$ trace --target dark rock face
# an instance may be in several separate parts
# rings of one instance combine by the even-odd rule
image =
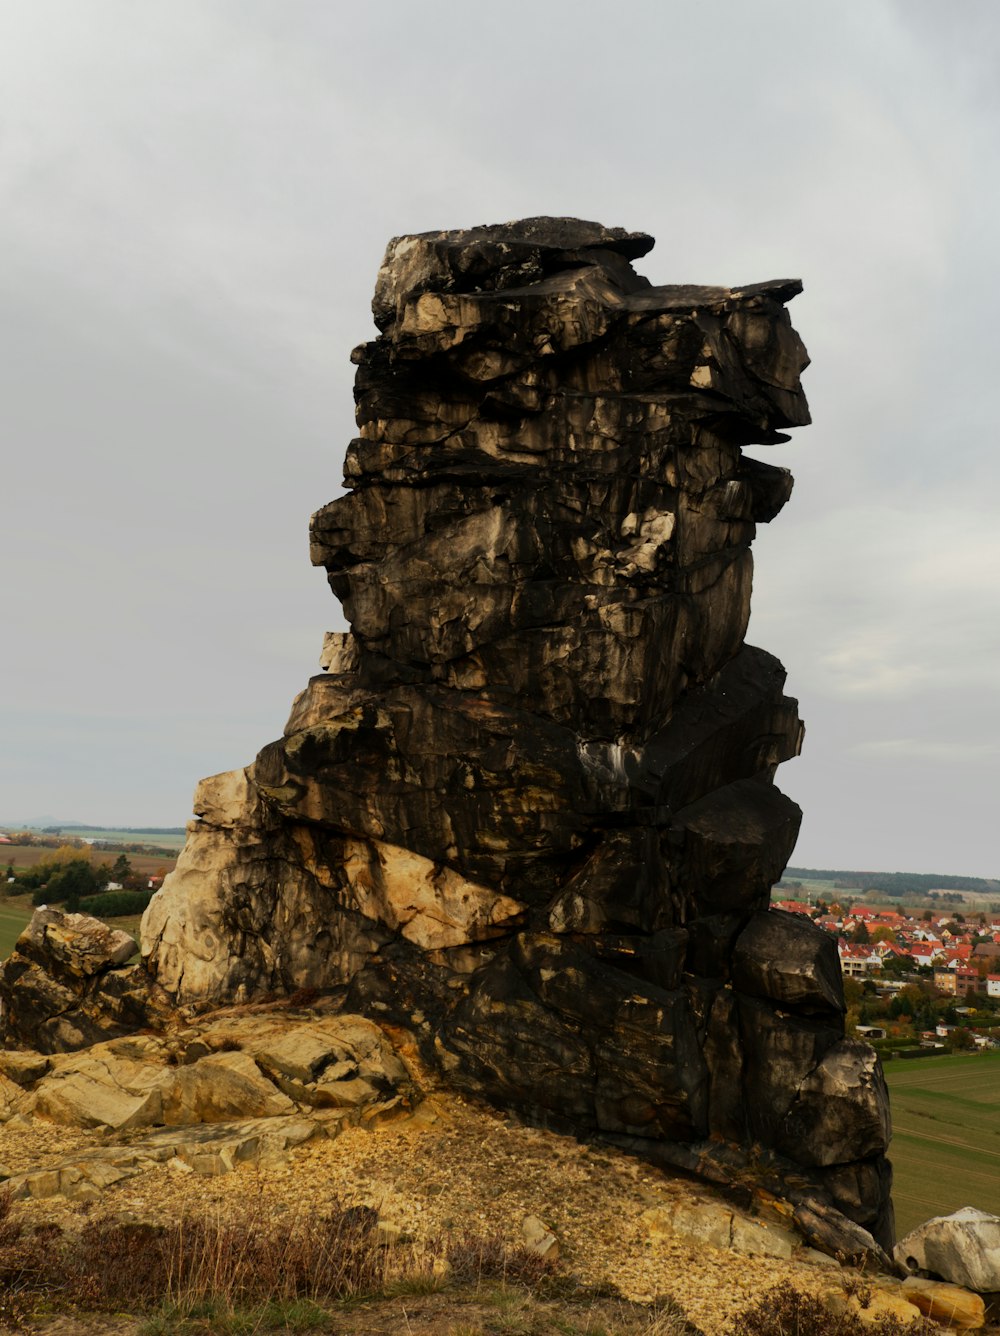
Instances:
[[[143,951],[160,984],[183,1004],[206,1005],[306,987],[349,986],[348,1006],[407,1026],[453,1083],[545,1122],[618,1139],[690,1167],[708,1146],[729,1143],[731,1178],[750,1172],[752,1153],[807,1184],[805,1215],[839,1220],[833,1235],[889,1242],[886,1092],[871,1052],[844,1040],[842,987],[835,951],[821,932],[765,909],[796,839],[800,810],[773,786],[776,765],[798,753],[802,730],[778,661],[746,644],[755,524],[773,519],[792,491],[789,472],[744,456],[742,446],[788,440],[779,431],[810,420],[798,378],[808,359],[784,309],[801,285],[784,280],[736,288],[653,286],[630,265],[653,245],[648,236],[569,219],[546,219],[394,239],[378,278],[374,307],[380,337],[355,351],[358,436],[346,453],[347,492],[312,518],[312,562],[324,566],[353,630],[327,639],[325,667],[295,702],[284,738],[265,747],[251,768],[202,782],[185,855],[144,920]]]

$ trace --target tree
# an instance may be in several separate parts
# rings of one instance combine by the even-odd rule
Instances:
[[[950,1036],[950,1045],[953,1050],[968,1050],[974,1047],[974,1041],[971,1033],[966,1027],[959,1027],[952,1032]]]
[[[857,945],[870,945],[872,938],[866,923],[862,920],[855,928],[851,935],[852,942]]]
[[[138,886],[139,880],[125,852],[120,852],[111,870],[111,875],[110,879],[127,889],[134,889]]]
[[[843,982],[845,1001],[848,1006],[855,1006],[859,1004],[863,996],[863,990],[859,981],[855,978],[845,977]]]
[[[912,956],[906,955],[888,955],[883,959],[881,969],[883,975],[892,978],[901,978],[910,975],[916,968]]]
[[[94,893],[97,888],[97,877],[88,860],[75,859],[68,862],[53,872],[44,886],[36,890],[33,902],[40,903],[65,903],[68,912],[77,912],[81,897]]]
[[[884,941],[895,943],[896,939],[895,932],[887,925],[881,924],[876,926],[869,936],[872,943],[876,943]]]

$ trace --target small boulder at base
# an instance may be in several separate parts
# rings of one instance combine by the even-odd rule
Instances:
[[[902,1283],[901,1294],[933,1322],[958,1330],[977,1330],[985,1325],[985,1305],[981,1296],[959,1286],[915,1277],[909,1277]]]
[[[907,1272],[914,1274],[920,1272],[938,1277],[955,1285],[981,1293],[1000,1292],[1000,1217],[967,1206],[947,1217],[937,1217],[927,1221],[909,1234],[896,1245],[894,1254],[896,1262]]]

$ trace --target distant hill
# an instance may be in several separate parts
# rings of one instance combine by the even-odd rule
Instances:
[[[62,823],[52,823],[46,827],[42,827],[43,833],[59,834],[65,831],[109,832],[117,834],[122,833],[140,835],[183,835],[185,831],[185,826],[169,827],[142,826],[138,827],[120,826],[109,827],[77,822],[64,822]]]
[[[1000,890],[1000,880],[932,873],[880,872],[857,870],[811,869],[788,866],[782,877],[835,882],[844,889],[877,890],[891,896],[901,896],[907,894],[925,894],[933,890],[965,890],[994,895]]]

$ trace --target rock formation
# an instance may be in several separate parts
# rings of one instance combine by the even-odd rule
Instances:
[[[323,567],[353,629],[326,637],[320,674],[295,701],[285,733],[247,768],[201,782],[185,852],[143,920],[146,969],[179,1005],[202,1008],[306,989],[345,989],[347,1008],[405,1027],[450,1082],[539,1121],[613,1139],[644,1154],[752,1188],[795,1181],[796,1222],[808,1237],[890,1244],[887,1093],[873,1052],[844,1038],[842,986],[834,942],[806,921],[768,910],[769,891],[792,851],[801,813],[772,783],[776,765],[798,753],[802,731],[780,662],[746,643],[755,523],[774,518],[791,493],[791,474],[742,454],[809,420],[799,376],[808,359],[784,309],[801,284],[783,280],[735,288],[652,285],[632,269],[653,238],[576,220],[544,219],[394,239],[375,286],[376,339],[354,351],[359,436],[346,451],[346,493],[312,517],[312,562]]]

